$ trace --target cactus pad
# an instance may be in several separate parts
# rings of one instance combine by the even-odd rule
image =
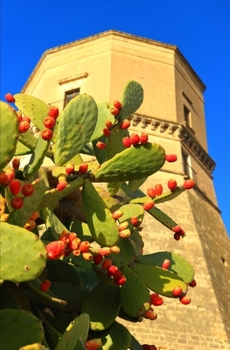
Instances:
[[[20,348],[29,344],[36,343],[41,343],[44,337],[43,328],[40,320],[33,315],[29,312],[21,310],[5,309],[0,311],[1,326],[0,328],[1,348],[9,350],[16,350]]]
[[[82,198],[86,216],[87,222],[92,236],[100,245],[105,246],[111,246],[115,244],[118,239],[118,230],[117,225],[109,209],[92,184],[87,180],[86,180],[84,184],[82,194]]]
[[[173,297],[172,290],[176,287],[180,286],[183,290],[183,294],[187,292],[187,284],[179,277],[170,271],[155,266],[140,264],[136,264],[132,266],[133,271],[137,273],[137,274],[147,286],[149,288],[153,291],[162,295],[169,297]]]
[[[128,148],[117,154],[112,158],[102,164],[99,168],[95,169],[92,173],[92,179],[96,181],[103,181],[107,182],[114,181],[124,181],[143,178],[143,177],[151,175],[158,171],[164,164],[165,160],[165,153],[164,149],[160,146],[156,144],[147,143],[146,145],[139,145],[135,147]]]
[[[0,112],[1,110],[0,121],[1,138],[0,147],[0,173],[4,167],[8,164],[15,153],[18,135],[18,121],[16,112],[7,104],[1,101],[0,102]]]
[[[1,224],[0,258],[1,262],[0,269],[0,279],[5,280],[16,282],[22,282],[31,280],[37,277],[43,270],[45,266],[46,260],[46,250],[44,244],[39,240],[37,236],[30,232],[20,227],[3,222]]]
[[[83,305],[82,311],[88,314],[90,318],[90,328],[95,331],[100,331],[105,329],[109,327],[114,321],[118,314],[120,307],[118,287],[109,285],[108,283],[100,282],[88,295]]]
[[[102,340],[102,350],[125,350],[129,349],[129,347],[131,340],[131,336],[129,332],[126,327],[115,321],[108,329],[99,333],[95,333],[95,337],[100,337]]]
[[[63,165],[70,161],[74,156],[80,152],[83,147],[90,139],[94,131],[97,121],[97,106],[94,100],[91,96],[87,95],[78,95],[70,101],[59,117],[59,121],[57,133],[56,137],[57,141],[55,145],[55,163],[58,165]]]
[[[122,101],[121,99],[122,107],[121,112],[120,112],[119,117],[120,121],[125,119],[135,112],[141,105],[143,101],[144,96],[144,92],[142,87],[138,82],[134,81],[129,81],[126,85],[123,92]]]

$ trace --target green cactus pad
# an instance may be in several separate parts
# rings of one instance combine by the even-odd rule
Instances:
[[[34,174],[41,166],[43,162],[46,155],[47,151],[49,147],[49,142],[43,140],[41,136],[39,136],[37,140],[37,141],[36,145],[29,162],[25,167],[24,169],[24,173],[25,177],[28,177]]]
[[[51,284],[50,291],[52,293],[58,298],[67,302],[67,309],[73,312],[73,311],[78,312],[81,308],[81,306],[86,296],[85,290],[84,292],[83,289],[79,287],[77,287],[71,283],[57,281],[53,281]]]
[[[79,275],[74,267],[63,260],[57,259],[59,260],[47,260],[46,267],[47,272],[48,270],[48,277],[51,282],[57,281],[62,282],[70,283],[77,287],[81,287],[81,279]]]
[[[119,238],[119,239],[116,243],[116,247],[117,245],[120,249],[120,251],[118,254],[114,253],[110,255],[111,258],[116,266],[120,268],[129,265],[135,261],[136,257],[135,251],[132,243],[129,238]]]
[[[118,191],[120,189],[121,183],[119,182],[108,182],[107,185],[107,190],[110,195],[111,196],[115,196],[115,195]]]
[[[139,256],[137,259],[137,262],[145,265],[149,265],[161,267],[164,260],[166,259],[170,260],[170,266],[167,270],[171,271],[182,279],[185,283],[189,284],[194,278],[194,270],[190,263],[185,259],[181,256],[175,253],[166,251],[165,251],[154,253],[152,254]]]
[[[100,282],[87,296],[82,308],[82,312],[84,312],[88,314],[90,318],[90,328],[95,331],[100,331],[105,329],[109,327],[114,321],[118,314],[120,307],[119,294],[118,290],[119,288],[115,286],[110,286],[108,283]]]
[[[176,226],[177,226],[177,223],[166,214],[158,208],[154,206],[149,211],[148,209],[148,213],[156,219],[162,224],[168,228],[171,229]]]
[[[91,135],[90,141],[93,141],[99,139],[103,134],[103,128],[105,128],[105,122],[107,121],[111,121],[114,125],[115,119],[115,117],[111,114],[110,110],[113,106],[110,104],[106,102],[102,102],[104,103],[100,103],[97,105],[98,109],[98,118],[97,123],[92,136]]]
[[[37,343],[41,343],[44,337],[43,328],[40,320],[33,315],[29,312],[21,310],[6,309],[0,311],[0,322],[1,326],[0,329],[1,349],[16,350],[29,344]]]
[[[41,202],[45,192],[46,188],[44,181],[41,179],[37,179],[32,183],[34,186],[34,192],[31,196],[25,197],[24,198],[24,203],[22,208],[20,209],[14,210],[11,212],[7,222],[11,224],[14,224],[20,226],[24,226],[25,224],[30,218],[33,213],[36,212],[39,204]],[[10,199],[12,196],[10,193],[9,189],[7,187],[7,196],[6,196],[8,208],[12,208],[10,206]],[[21,183],[24,184],[24,182]]]
[[[31,96],[24,94],[16,94],[14,95],[15,101],[15,103],[19,110],[26,116],[30,117],[31,120],[38,128],[41,131],[45,129],[45,127],[43,123],[44,118],[47,116],[50,108],[46,103],[38,99],[33,96]]]
[[[171,200],[175,198],[185,191],[186,190],[182,187],[180,188],[178,188],[174,191],[169,191],[165,193],[162,194],[162,195],[155,197],[154,201],[156,204],[165,202]]]
[[[101,338],[102,342],[102,350],[125,350],[129,349],[129,347],[131,340],[131,336],[127,328],[115,321],[109,328],[101,332],[97,333],[95,333],[95,338]]]
[[[15,153],[18,135],[18,121],[16,112],[7,104],[1,101],[0,102],[0,128],[1,132],[0,153],[0,172],[2,171],[4,167],[8,164],[14,155]]]
[[[32,153],[31,149],[27,147],[19,141],[18,140],[16,147],[15,156],[19,156],[23,155],[30,154]]]
[[[46,260],[46,250],[44,245],[40,239],[37,236],[23,228],[4,222],[1,222],[0,261],[1,259],[0,270],[0,279],[16,282],[22,282],[31,280],[37,277],[43,270],[45,266]]]
[[[107,158],[106,160],[113,158],[117,153],[119,153],[125,149],[125,147],[122,142],[122,138],[126,137],[130,134],[129,133],[127,129],[121,129],[120,127],[120,123],[118,123],[111,131],[111,133],[109,137],[108,138],[107,148],[104,150],[106,150]]]
[[[121,111],[119,115],[119,120],[123,120],[125,119],[135,112],[141,105],[143,101],[144,96],[144,92],[142,87],[138,82],[134,81],[129,81],[126,85],[124,89],[122,98],[121,103],[122,103],[122,107]]]
[[[42,200],[38,206],[38,210],[40,210],[46,207],[51,207],[56,205],[58,201],[67,195],[71,193],[75,190],[80,188],[83,184],[84,183],[84,179],[80,177],[75,180],[69,183],[68,184],[62,191],[58,191],[56,188],[49,190],[46,191],[44,195]]]
[[[19,134],[18,139],[23,145],[31,150],[34,150],[36,146],[37,141],[37,137],[36,139],[29,131],[25,132],[27,133]]]
[[[115,244],[118,239],[118,230],[117,225],[109,209],[92,184],[87,180],[86,180],[83,187],[82,196],[83,204],[85,211],[87,221],[91,234],[94,239],[98,243],[103,246],[111,246]]]
[[[84,345],[86,341],[88,334],[90,324],[90,320],[88,315],[84,313],[81,314],[81,315],[77,317],[74,321],[70,323],[65,332],[59,340],[57,345],[54,350],[79,350],[79,348],[77,345],[79,339]]]
[[[146,285],[136,272],[135,272],[129,267],[123,267],[122,271],[126,278],[126,281],[119,290],[120,294],[120,298],[121,306],[125,313],[130,316],[136,318],[141,317],[146,310],[146,306],[148,310],[150,300],[150,296],[149,291]]]
[[[143,347],[141,345],[133,335],[131,335],[131,342],[129,348],[131,350],[143,350]]]
[[[143,264],[133,264],[132,267],[133,271],[138,274],[138,275],[147,286],[151,290],[164,296],[173,297],[172,290],[176,287],[180,286],[185,294],[187,291],[187,284],[178,276],[170,271],[155,266]]]
[[[158,171],[164,164],[165,160],[165,153],[164,149],[160,146],[155,144],[148,143],[145,145],[139,145],[135,147],[128,148],[117,154],[112,158],[104,163],[98,168],[93,171],[91,175],[93,180],[98,181],[104,182],[117,181],[125,181],[143,178],[143,177],[151,175]]]
[[[55,147],[55,163],[58,165],[64,165],[76,155],[80,152],[83,147],[90,139],[94,131],[97,121],[97,106],[94,100],[91,96],[87,95],[78,95],[70,101],[59,117],[59,121],[57,135],[57,141]]]
[[[122,206],[120,209],[123,213],[123,214],[119,220],[120,224],[121,223],[128,220],[129,226],[128,228],[132,231],[136,228],[131,224],[131,218],[133,217],[137,217],[139,222],[141,223],[143,219],[145,211],[144,210],[142,205],[129,203]]]

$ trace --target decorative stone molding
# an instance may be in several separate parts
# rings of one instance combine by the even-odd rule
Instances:
[[[180,140],[182,143],[189,151],[192,155],[204,168],[207,172],[211,175],[215,168],[215,163],[205,150],[201,146],[195,136],[195,133],[189,128],[182,124],[174,122],[162,120],[145,116],[138,114],[134,114],[129,117],[132,127],[144,129],[153,135],[158,134],[162,136],[169,137]]]
[[[83,73],[73,76],[58,80],[58,84],[61,85],[77,80],[84,78],[87,78],[88,77],[88,73],[87,72],[83,72]]]

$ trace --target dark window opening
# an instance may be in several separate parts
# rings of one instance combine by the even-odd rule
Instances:
[[[80,94],[80,88],[76,88],[78,89],[75,89],[68,91],[65,92],[64,107],[69,103],[71,99],[72,99],[78,95]]]
[[[190,176],[190,167],[188,163],[188,158],[189,156],[183,152],[182,151],[182,156],[183,170],[184,174],[188,176],[189,178]]]
[[[189,109],[184,105],[184,119],[186,126],[192,127],[191,126],[191,113]]]

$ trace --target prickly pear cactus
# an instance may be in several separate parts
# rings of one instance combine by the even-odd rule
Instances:
[[[130,81],[125,87],[121,99],[111,103],[104,102],[97,105],[92,96],[84,94],[72,99],[61,113],[56,106],[49,106],[35,97],[22,94],[17,94],[11,97],[17,107],[17,111],[6,103],[1,101],[1,113],[0,127],[3,131],[0,149],[0,219],[1,234],[0,241],[0,297],[1,337],[4,349],[39,349],[70,350],[99,349],[139,350],[143,348],[126,328],[117,322],[117,317],[134,322],[145,319],[154,320],[158,317],[152,307],[163,304],[163,297],[178,298],[183,303],[189,304],[188,288],[196,285],[193,267],[182,257],[172,252],[155,252],[147,255],[143,254],[144,240],[140,229],[146,212],[152,216],[153,223],[157,220],[172,232],[176,240],[184,238],[185,233],[176,220],[163,212],[156,205],[173,199],[195,184],[191,179],[186,185],[179,186],[174,182],[171,190],[162,194],[161,185],[144,193],[139,188],[149,176],[160,170],[168,159],[177,160],[175,155],[168,156],[160,145],[149,142],[147,134],[130,134],[128,129],[130,125],[129,118],[140,107],[143,100],[143,88],[138,82]],[[20,164],[20,156],[31,154],[30,160],[23,168]],[[44,167],[43,162],[46,157],[50,158],[52,166]],[[85,154],[93,156],[95,160],[83,161]],[[34,136],[31,131],[34,125],[39,129]],[[12,338],[10,334],[19,335]]]

